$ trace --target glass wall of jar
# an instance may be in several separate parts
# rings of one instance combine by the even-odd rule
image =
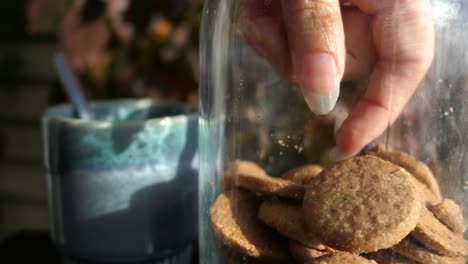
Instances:
[[[336,251],[346,251],[367,259],[400,258],[425,263],[424,257],[435,257],[445,261],[463,261],[467,246],[462,236],[466,222],[461,214],[466,212],[465,186],[468,179],[468,56],[466,52],[468,45],[468,6],[458,0],[432,0],[431,6],[435,39],[435,51],[432,64],[418,88],[395,121],[388,121],[388,128],[357,155],[363,159],[378,157],[378,164],[384,160],[411,176],[411,185],[417,194],[428,190],[434,199],[414,197],[421,205],[419,209],[412,211],[415,220],[401,233],[396,241],[384,243],[372,249],[348,248],[333,240],[325,223],[322,232],[311,231],[311,222],[325,222],[320,219],[311,219],[308,201],[303,197],[313,191],[310,181],[303,178],[294,180],[290,170],[309,165],[307,174],[315,175],[318,167],[325,168],[317,177],[326,182],[330,169],[353,159],[336,162],[330,152],[335,145],[335,133],[368,86],[369,78],[341,82],[339,99],[333,111],[326,115],[316,115],[310,111],[298,85],[291,79],[285,78],[277,61],[273,67],[263,49],[255,44],[255,30],[249,22],[249,6],[254,2],[267,8],[276,1],[207,0],[203,12],[201,44],[200,113],[200,161],[199,184],[200,263],[272,263],[276,262],[303,263],[310,258],[320,255],[332,255]],[[444,248],[445,239],[435,236],[426,241],[423,237],[431,237],[432,232],[438,233],[439,228],[459,241],[451,246],[465,249]],[[432,230],[424,230],[424,209],[429,210],[432,223],[436,223]],[[344,241],[362,231],[360,222],[353,224]],[[445,210],[448,215],[456,224],[444,219],[440,212]],[[347,225],[337,218],[327,224]],[[338,186],[323,191],[330,194],[337,193]],[[377,237],[371,231],[366,239],[372,241]],[[406,1],[388,1],[397,7]],[[339,184],[352,177],[343,174]],[[311,243],[310,237],[318,238],[319,245]],[[361,198],[359,206],[370,207]],[[389,30],[401,30],[390,23]],[[392,231],[382,231],[380,235],[390,235]],[[352,6],[343,8],[355,8],[352,1],[344,1]],[[388,204],[384,201],[379,206],[384,208]],[[370,190],[363,189],[360,193],[367,194]],[[339,210],[350,210],[341,206]]]

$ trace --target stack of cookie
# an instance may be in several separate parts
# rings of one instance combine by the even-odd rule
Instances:
[[[226,263],[384,263],[465,263],[465,257],[468,253],[468,242],[462,237],[465,229],[463,216],[458,205],[449,199],[443,199],[437,181],[427,166],[405,153],[378,146],[364,155],[350,158],[323,169],[315,164],[292,169],[280,177],[272,177],[256,164],[248,161],[237,161],[228,167],[224,176],[223,193],[219,195],[209,211],[213,230],[222,243],[224,250],[237,252],[225,256],[242,255],[241,261],[234,261],[227,256]]]

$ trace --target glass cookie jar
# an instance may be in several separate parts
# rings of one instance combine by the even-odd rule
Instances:
[[[386,129],[351,157],[338,157],[334,151],[337,140],[337,133],[372,83],[372,71],[367,75],[340,83],[340,94],[331,113],[315,114],[304,97],[297,77],[288,74],[287,65],[275,51],[291,47],[291,43],[274,43],[268,34],[252,27],[252,5],[256,6],[257,14],[268,16],[273,4],[283,8],[287,1],[206,0],[203,12],[201,43],[199,154],[199,217],[200,263],[319,263],[388,263],[390,259],[405,263],[465,263],[468,247],[464,237],[466,221],[466,183],[468,179],[468,59],[466,52],[468,45],[468,5],[460,0],[431,0],[428,29],[434,32],[434,51],[427,55],[431,60],[420,81],[415,75],[417,88],[395,117],[377,121],[386,123]],[[390,36],[406,32],[403,26],[390,20],[380,35],[391,49],[399,45]],[[358,10],[363,1],[336,1],[344,17],[350,9]],[[379,67],[380,60],[397,61],[390,51],[384,59],[382,50],[376,50],[373,68]],[[408,3],[425,2],[419,1],[375,1],[388,4],[394,10],[403,10]],[[398,90],[398,81],[382,78],[379,85]],[[371,123],[354,132],[358,137],[375,125]],[[392,73],[399,71],[399,64],[395,62],[386,71]],[[378,34],[372,30],[372,19],[379,19],[369,15],[370,36]],[[372,53],[367,47],[357,44],[360,51]],[[405,22],[408,27],[420,20],[414,19]],[[346,46],[354,41],[346,37]],[[344,22],[345,36],[349,30]],[[419,47],[409,45],[414,52]]]

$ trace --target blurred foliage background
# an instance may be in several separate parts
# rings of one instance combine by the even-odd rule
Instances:
[[[130,97],[150,97],[156,99],[165,99],[182,101],[197,105],[198,55],[198,37],[201,11],[203,0],[61,0],[17,0],[3,2],[0,11],[0,25],[1,39],[8,41],[23,39],[58,41],[59,47],[65,54],[68,61],[79,75],[87,95],[91,99]],[[12,55],[0,60],[0,78],[13,82],[22,73],[22,60]],[[60,101],[60,92],[58,91],[56,100]],[[9,87],[14,87],[13,83]]]
[[[51,248],[47,235],[48,223],[47,185],[43,162],[41,130],[41,116],[48,107],[68,101],[54,68],[53,57],[57,51],[62,51],[80,79],[86,96],[90,100],[137,97],[179,101],[198,106],[198,35],[203,0],[11,0],[0,2],[0,263],[32,263],[41,260]],[[19,258],[24,257],[31,261],[4,261],[4,252]],[[56,263],[50,258],[43,263]]]

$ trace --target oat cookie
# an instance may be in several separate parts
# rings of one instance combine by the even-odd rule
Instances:
[[[319,250],[324,250],[333,252],[334,250],[324,245],[314,236],[313,236],[305,230],[305,225],[302,207],[300,204],[295,204],[278,201],[264,201],[259,208],[258,215],[259,219],[282,235],[288,238],[299,242],[312,248]]]
[[[260,222],[257,217],[257,212],[259,204],[259,200],[252,194],[246,191],[234,189],[230,191],[219,195],[210,210],[210,218],[213,229],[215,233],[225,245],[234,249],[247,256],[253,257],[265,261],[288,261],[290,258],[285,242]]]
[[[297,242],[293,240],[289,240],[289,249],[291,254],[298,262],[303,263],[310,260],[327,254],[331,254],[331,252],[322,251],[312,248],[309,247],[301,243]]]
[[[391,250],[380,250],[380,251],[368,254],[366,254],[366,257],[375,261],[380,264],[417,264],[417,262],[413,260],[400,255],[395,252]]]
[[[454,257],[442,256],[420,245],[411,239],[407,238],[401,242],[393,247],[392,246],[392,250],[410,259],[417,261],[418,263],[433,264],[465,264],[465,257]]]
[[[347,159],[327,168],[308,185],[303,203],[305,221],[307,229],[325,244],[335,249],[355,253],[367,253],[390,247],[399,242],[413,230],[419,220],[421,204],[417,199],[415,188],[407,178],[412,176],[403,169],[389,162],[372,155],[367,155]]]
[[[418,195],[418,198],[424,205],[428,206],[432,206],[437,204],[440,203],[440,199],[436,197],[436,195],[424,184],[419,181],[413,176],[409,177],[409,178],[413,185],[417,191]]]
[[[223,186],[224,190],[230,189],[236,185],[236,181],[237,179],[236,175],[243,174],[251,175],[266,176],[267,174],[259,165],[255,163],[250,161],[236,160],[236,161],[229,163],[226,168],[224,172],[223,182]]]
[[[455,233],[450,230],[442,223],[427,209],[424,206],[421,211],[420,219],[414,230],[412,232],[412,236],[426,247],[442,255],[453,256],[462,256],[468,254],[468,244],[461,235]]]
[[[306,165],[294,168],[284,173],[281,177],[283,179],[294,181],[294,182],[302,184],[307,184],[311,179],[315,177],[321,172],[323,168],[319,165],[311,164],[310,165]]]
[[[372,260],[367,259],[354,254],[343,252],[336,252],[338,253],[334,253],[316,258],[305,263],[306,264],[345,264],[343,263],[350,264],[376,264],[376,262]]]
[[[464,219],[461,209],[453,200],[448,199],[444,199],[442,203],[436,205],[430,208],[430,210],[438,220],[445,224],[448,228],[456,233],[462,234],[465,230]]]
[[[239,169],[235,170],[229,170],[235,172],[225,174],[225,182],[227,182],[236,186],[250,191],[260,195],[275,196],[298,200],[302,200],[304,195],[305,189],[304,185],[296,183],[292,181],[279,178],[276,178],[269,176],[265,173],[261,173],[257,170],[252,169],[248,171],[244,169]]]
[[[375,155],[385,160],[387,160],[407,170],[411,174],[418,180],[422,183],[426,185],[433,193],[440,202],[442,197],[438,183],[435,177],[431,171],[426,164],[417,160],[413,157],[403,152],[394,150],[386,150],[381,147],[377,147],[373,153]]]

